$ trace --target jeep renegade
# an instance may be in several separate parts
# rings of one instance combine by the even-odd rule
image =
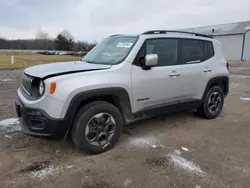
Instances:
[[[79,61],[48,64],[30,67],[24,70],[22,85],[17,89],[17,96],[15,104],[17,113],[23,132],[31,136],[64,138],[70,136],[77,147],[91,154],[97,154],[108,150],[116,144],[126,123],[144,115],[158,115],[183,110],[195,110],[197,114],[204,118],[211,119],[216,118],[222,111],[224,100],[228,93],[229,87],[229,79],[228,64],[223,55],[220,42],[206,35],[181,31],[150,31],[137,35],[113,35],[105,39]]]

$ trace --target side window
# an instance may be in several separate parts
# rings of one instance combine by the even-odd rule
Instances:
[[[178,40],[176,39],[167,39],[163,38],[161,39],[150,39],[146,40],[145,45],[146,51],[146,55],[149,54],[157,54],[158,56],[158,64],[155,66],[164,66],[175,65],[179,62],[177,62],[178,50]]]
[[[213,43],[210,41],[205,41],[206,55],[206,60],[212,58],[214,55],[214,50]]]
[[[192,63],[199,63],[205,60],[205,51],[204,42],[202,40],[186,39],[182,39],[181,46],[182,52],[181,56],[182,58],[182,62],[183,64]]]

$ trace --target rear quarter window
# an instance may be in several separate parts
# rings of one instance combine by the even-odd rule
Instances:
[[[206,56],[206,60],[211,58],[215,55],[214,52],[214,47],[212,42],[210,41],[205,41]]]

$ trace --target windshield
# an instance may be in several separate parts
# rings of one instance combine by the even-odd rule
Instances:
[[[104,64],[117,64],[119,63],[126,58],[132,48],[137,40],[137,37],[125,36],[114,36],[105,39],[88,53],[83,59],[83,61],[85,61],[89,63]]]

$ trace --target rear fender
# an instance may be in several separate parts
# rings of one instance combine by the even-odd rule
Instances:
[[[203,101],[205,97],[207,92],[209,91],[209,89],[215,85],[220,86],[222,87],[225,97],[228,95],[229,89],[229,80],[228,76],[220,76],[212,78],[211,78],[208,82],[205,89],[203,96],[202,100],[203,98]]]

